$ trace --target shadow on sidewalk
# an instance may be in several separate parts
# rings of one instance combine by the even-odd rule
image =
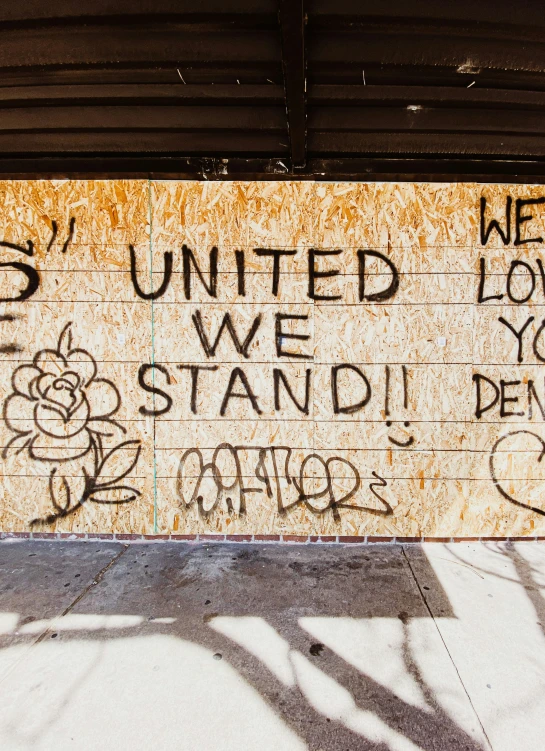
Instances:
[[[204,740],[200,748],[246,748],[243,728],[240,743],[233,742],[237,722],[252,724],[261,711],[265,713],[262,748],[307,748],[316,751],[383,749],[406,749],[474,751],[488,747],[479,722],[434,621],[408,556],[400,546],[357,547],[171,544],[110,546],[110,559],[117,557],[94,586],[92,580],[56,621],[49,623],[42,604],[64,596],[65,581],[103,548],[92,543],[25,543],[0,547],[1,582],[11,581],[11,589],[2,591],[3,610],[18,613],[18,624],[0,642],[6,653],[39,639],[25,659],[30,665],[38,648],[63,655],[58,664],[54,709],[38,713],[33,730],[24,730],[27,705],[36,701],[18,670],[4,678],[8,686],[15,680],[13,700],[0,714],[0,739],[26,749],[43,737],[53,738],[70,714],[83,712],[97,691],[108,701],[119,701],[122,713],[136,711],[145,692],[168,724],[171,714],[169,703],[183,707],[187,723],[201,713],[218,721],[225,731],[224,739]],[[541,621],[545,624],[545,608],[531,567],[515,549],[505,549]],[[131,644],[131,684],[122,696],[103,677],[123,668],[116,656],[116,644]],[[442,618],[454,618],[451,605],[432,568],[422,555],[418,566],[425,566],[426,588],[433,590],[434,612]],[[271,738],[269,727],[290,730],[290,743]],[[168,644],[165,654],[157,654],[158,671],[150,667],[157,644]],[[79,658],[75,645],[90,645],[88,659]],[[31,602],[27,588],[42,585],[42,593]],[[47,582],[35,580],[47,569]],[[187,650],[175,651],[173,639]]]

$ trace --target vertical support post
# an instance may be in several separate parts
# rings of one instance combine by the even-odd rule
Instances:
[[[303,0],[279,0],[279,15],[282,49],[282,61],[287,119],[292,167],[304,167],[306,163],[306,76],[305,53],[305,18],[303,4]]]

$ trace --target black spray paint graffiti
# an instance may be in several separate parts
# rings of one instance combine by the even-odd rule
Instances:
[[[499,438],[494,445],[489,458],[489,466],[491,477],[495,487],[503,498],[520,507],[534,512],[545,517],[545,510],[534,506],[529,503],[515,498],[513,494],[506,491],[501,481],[498,477],[497,464],[498,455],[501,451],[500,448],[504,442],[515,436],[527,435],[536,441],[539,445],[540,452],[537,459],[537,463],[541,463],[545,454],[545,441],[537,434],[527,430],[519,430],[507,433]]]
[[[486,259],[482,256],[479,260],[479,283],[477,299],[478,304],[492,300],[503,300],[506,296],[508,301],[516,305],[524,304],[530,300],[538,287],[536,280],[539,275],[541,293],[545,293],[545,270],[541,258],[536,258],[537,274],[530,263],[519,259],[512,260],[506,276],[504,292],[498,280],[493,278],[501,275],[488,272],[492,279],[487,279]]]
[[[21,302],[28,299],[38,290],[40,283],[40,277],[38,271],[33,267],[28,264],[19,262],[0,262],[0,268],[11,268],[24,274],[27,279],[27,286],[13,297],[0,297],[0,302]],[[35,247],[33,241],[27,239],[26,246],[2,240],[0,246],[9,249],[20,252],[30,257],[34,255]],[[73,239],[75,230],[75,218],[71,217],[69,223],[69,232],[67,237],[62,246],[62,253],[66,253]],[[51,220],[52,234],[46,249],[46,253],[50,251],[57,237],[58,231],[58,225],[56,221]]]
[[[248,350],[257,331],[261,322],[261,315],[257,316],[243,342],[241,342],[238,335],[229,312],[225,314],[219,328],[214,343],[210,341],[204,326],[202,316],[199,309],[192,315],[192,319],[204,352],[208,358],[215,356],[219,344],[221,340],[224,329],[228,331],[237,352],[243,355],[244,358],[249,359]]]
[[[26,247],[18,243],[14,243],[4,240],[0,240],[0,247],[3,247],[21,252],[30,257],[34,255],[35,246],[33,240],[26,240]],[[69,220],[69,231],[67,237],[62,246],[62,253],[66,253],[70,244],[73,240],[75,231],[75,217],[71,217]],[[49,252],[56,240],[58,233],[58,224],[56,220],[51,220],[51,224],[52,234],[45,252]]]
[[[360,302],[383,302],[395,296],[399,286],[399,272],[390,258],[376,250],[357,250],[358,268],[358,298]],[[191,300],[193,274],[197,278],[209,297],[218,298],[218,269],[219,249],[214,245],[209,254],[209,266],[207,279],[192,250],[184,244],[182,250],[183,287],[186,300]],[[308,249],[307,254],[307,271],[308,283],[307,296],[310,300],[321,301],[334,301],[343,299],[341,294],[328,294],[317,290],[317,283],[340,275],[340,269],[331,268],[322,271],[318,267],[318,259],[331,256],[341,256],[345,249],[327,250]],[[173,255],[170,250],[163,254],[164,266],[161,283],[156,291],[144,292],[138,281],[135,248],[129,244],[131,280],[136,295],[142,299],[157,300],[167,292],[173,276]],[[281,259],[296,257],[298,250],[287,250],[256,248],[252,251],[259,258],[273,258],[271,289],[273,296],[278,297],[279,291],[281,268]],[[389,278],[385,288],[370,293],[366,287],[370,274],[366,265],[367,259],[376,259],[377,264],[385,266],[385,271],[381,274]],[[245,250],[234,250],[237,273],[237,291],[239,296],[246,296],[246,274]]]
[[[131,244],[129,247],[130,253],[130,270],[131,280],[136,293],[141,298],[147,300],[155,300],[163,296],[167,289],[171,279],[173,264],[173,258],[172,253],[168,251],[164,253],[164,273],[162,282],[160,286],[157,290],[146,293],[142,290],[138,281],[138,274],[136,262],[136,257],[134,248]]]
[[[196,447],[186,450],[180,460],[177,473],[176,490],[179,499],[185,508],[196,504],[200,515],[207,519],[223,501],[230,514],[244,515],[246,511],[246,495],[265,492],[268,498],[276,497],[278,513],[283,516],[291,509],[303,503],[310,512],[320,516],[330,510],[336,522],[341,520],[339,509],[349,509],[381,516],[393,515],[392,506],[374,489],[387,487],[388,482],[373,471],[372,475],[376,480],[367,485],[372,494],[383,504],[383,509],[357,505],[349,502],[361,488],[362,482],[359,472],[353,463],[339,456],[333,456],[325,460],[315,452],[304,455],[298,470],[292,473],[293,449],[287,446],[234,446],[228,443],[221,443],[214,449],[211,460],[205,463],[202,451]],[[208,495],[203,488],[206,483],[212,488],[212,502],[207,504]],[[245,485],[245,481],[253,479],[261,483],[262,487]],[[286,496],[292,487],[295,491],[295,500],[287,501]],[[334,465],[340,473],[343,469],[345,474],[336,476],[331,472]],[[257,459],[252,460],[247,455],[257,453]],[[243,469],[243,463],[250,468],[246,473]],[[312,464],[318,472],[311,474]],[[309,484],[318,485],[311,490]]]
[[[40,282],[40,277],[38,271],[28,264],[12,261],[14,262],[0,262],[0,268],[10,268],[20,272],[27,278],[27,286],[12,297],[0,297],[0,303],[7,302],[21,302],[28,299],[38,290]]]
[[[0,354],[15,354],[23,351],[22,347],[17,344],[13,343],[7,344],[0,344]],[[21,316],[13,314],[5,314],[0,316],[0,324],[5,323],[10,323],[15,321],[21,318]]]
[[[487,200],[483,195],[480,200],[480,235],[481,245],[486,246],[492,232],[495,230],[505,246],[511,242],[512,208],[513,201],[511,196],[506,196],[505,215],[505,229],[503,229],[499,220],[494,218],[486,227]],[[526,199],[517,198],[515,202],[515,231],[514,246],[518,246],[530,243],[543,243],[543,237],[539,236],[528,237],[528,236],[522,237],[524,229],[523,225],[530,222],[534,219],[534,215],[531,213],[522,214],[523,209],[527,211],[526,207],[543,205],[545,202],[545,197],[541,196],[542,197]]]
[[[62,249],[62,253],[67,253],[68,248],[72,241],[74,236],[75,226],[75,218],[71,217],[69,221],[69,232],[67,237],[63,244]],[[46,250],[46,253],[50,251],[57,237],[58,231],[58,223],[54,220],[51,221],[52,229],[52,235]]]
[[[502,473],[512,475],[502,465],[502,459],[509,466],[512,457],[518,453],[527,467],[531,467],[532,454],[538,453],[536,465],[540,465],[545,454],[545,441],[536,433],[524,429],[505,433],[496,440],[489,455],[489,471],[494,486],[502,498],[523,509],[545,516],[545,509],[534,506],[528,499],[530,478],[502,477]],[[534,403],[543,420],[545,417],[545,391],[540,398],[534,377],[528,378],[497,379],[481,373],[474,373],[472,378],[475,385],[475,417],[479,420],[497,406],[500,420],[514,417],[532,419],[534,415]],[[507,305],[513,307],[527,304],[538,288],[545,294],[545,269],[541,258],[536,259],[537,272],[530,261],[518,258],[512,259],[503,284],[500,274],[492,266],[488,270],[485,256],[479,259],[479,279],[477,302]],[[515,247],[532,243],[543,244],[544,238],[536,233],[540,212],[529,208],[544,206],[545,197],[525,199],[506,197],[504,217],[487,219],[487,199],[483,196],[480,202],[480,244],[485,247],[494,232],[506,247],[512,240]],[[508,342],[512,345],[516,342],[516,364],[521,366],[531,347],[536,360],[545,362],[543,336],[545,320],[540,322],[530,315],[522,324],[519,317],[516,324],[501,314],[497,319]],[[524,490],[515,490],[517,482],[523,482]],[[514,203],[514,239],[512,233]]]
[[[385,368],[385,416],[390,418],[390,387],[391,375],[390,366],[386,365]],[[408,370],[406,365],[402,365],[403,400],[403,408],[408,410]],[[412,435],[407,438],[396,438],[388,434],[388,439],[392,444],[401,448],[407,448],[413,444],[415,439]],[[388,428],[392,427],[392,422],[389,418],[385,423]],[[410,427],[410,421],[403,421],[404,428]]]
[[[348,364],[331,366],[331,401],[334,415],[352,415],[361,412],[370,402],[374,394],[380,393],[380,387],[373,390],[365,372],[359,366]],[[140,366],[138,373],[138,384],[146,393],[153,394],[155,398],[149,406],[143,405],[139,408],[141,414],[159,416],[169,413],[174,403],[173,397],[166,391],[162,379],[170,386],[173,380],[166,366],[158,363],[145,363]],[[220,391],[216,385],[213,392],[215,397],[223,396],[219,410],[220,416],[226,416],[231,399],[245,400],[257,416],[264,414],[259,400],[270,398],[270,394],[256,394],[251,386],[251,376],[241,367],[230,368],[226,387]],[[313,370],[309,367],[305,371],[304,395],[295,395],[293,383],[283,369],[272,367],[272,380],[275,412],[281,411],[285,405],[291,403],[304,415],[309,415],[310,409]],[[177,364],[176,369],[190,372],[191,384],[189,408],[193,414],[199,414],[198,398],[204,394],[210,395],[210,384],[206,382],[204,374],[219,371],[219,365]],[[384,394],[386,425],[389,429],[395,424],[397,429],[401,420],[391,421],[391,389],[393,366],[385,366],[385,390]],[[407,448],[414,443],[414,436],[408,436],[406,430],[411,424],[405,420],[402,427],[403,435],[393,436],[388,433],[388,440],[397,447]],[[403,409],[408,410],[408,392],[409,370],[404,364],[401,368],[403,391]],[[146,376],[154,371],[161,374],[160,388],[157,373],[146,380]],[[239,342],[241,355],[244,347]],[[348,386],[352,386],[352,391],[348,391]],[[156,404],[155,399],[163,400]]]
[[[49,493],[54,512],[42,518],[32,520],[31,525],[42,523],[50,524],[77,511],[88,501],[101,504],[122,504],[135,500],[141,492],[123,482],[137,465],[141,450],[140,441],[130,440],[111,445],[111,439],[127,430],[113,418],[122,404],[118,389],[112,381],[97,377],[97,364],[89,352],[72,346],[71,322],[62,331],[55,350],[45,349],[36,353],[32,365],[21,365],[13,372],[11,381],[13,391],[4,402],[3,417],[7,426],[15,435],[2,451],[4,460],[12,450],[17,454],[27,452],[31,460],[53,465],[49,473]]]

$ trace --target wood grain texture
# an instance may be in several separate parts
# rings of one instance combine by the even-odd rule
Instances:
[[[252,534],[416,536],[525,536],[545,534],[542,457],[545,446],[545,325],[544,254],[540,240],[515,246],[515,199],[536,200],[545,195],[543,186],[391,183],[84,181],[1,181],[0,354],[1,447],[0,528],[4,531],[97,532],[127,534]],[[480,197],[487,197],[486,223],[496,217],[504,227],[506,198],[512,197],[511,239],[507,246],[495,230],[483,247],[480,237]],[[545,215],[537,202],[519,207],[519,215],[533,214],[519,229],[524,239],[545,236]],[[397,269],[399,286],[393,295],[373,300],[393,280],[389,263]],[[9,301],[25,290],[33,273],[39,276],[37,289],[24,301]],[[478,301],[482,257],[485,265],[484,300]],[[372,251],[365,260],[364,297],[361,301],[362,251]],[[163,285],[167,287],[157,300],[149,296]],[[311,298],[311,270],[317,275]],[[217,262],[217,280],[209,274]]]

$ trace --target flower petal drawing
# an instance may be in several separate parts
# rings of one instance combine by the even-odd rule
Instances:
[[[4,409],[3,414],[5,422],[10,430],[17,433],[29,433],[33,431],[34,427],[34,411],[36,402],[28,397],[16,393],[9,396],[4,403]]]
[[[97,419],[103,419],[114,415],[118,410],[121,404],[121,397],[118,390],[112,382],[105,379],[97,378],[86,388],[86,394],[89,402],[91,413]]]
[[[13,372],[12,379],[12,388],[15,393],[32,398],[36,398],[36,394],[32,392],[31,387],[33,382],[41,376],[41,371],[33,365],[22,365]]]
[[[42,433],[33,437],[29,446],[29,454],[32,459],[44,462],[68,462],[85,456],[89,451],[91,447],[91,437],[88,431],[82,431],[71,437],[69,439],[59,438]]]
[[[66,358],[69,369],[77,373],[80,377],[84,386],[88,386],[95,378],[97,373],[97,366],[95,361],[88,352],[82,349],[72,349]]]
[[[58,375],[68,368],[67,362],[64,356],[58,351],[45,349],[38,352],[35,356],[33,362],[34,366],[38,368],[43,373],[49,372],[54,375]]]
[[[7,456],[10,449],[18,454],[27,448],[30,443],[31,439],[27,434],[19,434],[11,438],[7,445],[3,449],[2,453],[2,457],[4,460]]]

